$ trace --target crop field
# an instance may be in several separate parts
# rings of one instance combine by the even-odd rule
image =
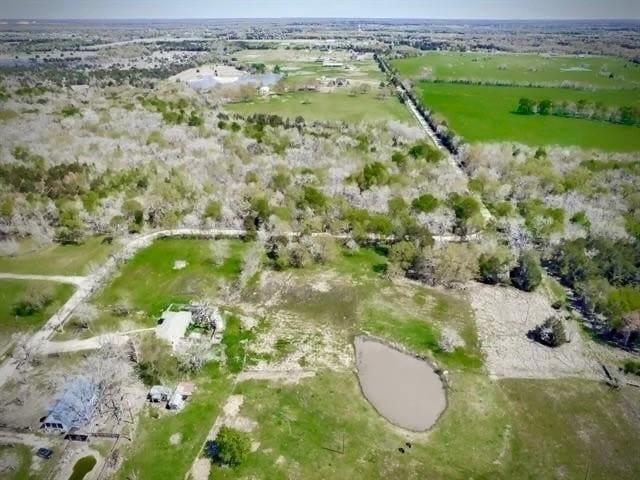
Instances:
[[[388,96],[382,99],[376,97],[375,91],[369,93],[353,95],[347,91],[335,91],[330,93],[318,92],[293,92],[242,103],[226,104],[227,110],[245,115],[256,113],[274,114],[293,119],[300,116],[310,121],[336,121],[352,123],[394,120],[412,124],[414,120],[409,111],[399,102],[395,96]]]
[[[475,53],[431,52],[421,56],[390,61],[402,77],[447,80],[461,79],[490,82],[497,81],[527,84],[559,84],[567,82],[585,87],[606,88],[640,88],[640,66],[620,58],[599,56],[548,56],[529,54],[497,54]]]
[[[600,101],[607,105],[616,106],[631,104],[637,105],[640,100],[639,92],[619,90],[588,92],[556,88],[502,87],[421,82],[418,87],[423,103],[447,121],[451,128],[469,142],[515,141],[534,146],[541,145],[571,145],[608,151],[632,152],[640,150],[640,128],[633,126],[606,123],[595,120],[535,115],[519,115],[514,112],[520,99],[524,97],[537,100],[577,101],[583,99],[591,101]]]

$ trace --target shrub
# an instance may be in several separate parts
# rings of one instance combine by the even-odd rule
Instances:
[[[145,385],[149,386],[163,383],[163,381],[178,379],[179,373],[179,363],[177,359],[173,354],[171,346],[164,340],[159,338],[154,335],[145,335],[138,345],[139,359],[137,366],[137,373]]]
[[[69,117],[79,115],[81,113],[79,108],[72,105],[69,105],[64,107],[61,111],[61,115],[65,117]]]
[[[626,360],[624,363],[623,367],[623,371],[628,374],[632,374],[640,376],[640,361],[630,360]]]
[[[431,212],[436,209],[440,201],[435,197],[429,194],[424,194],[412,200],[412,206],[415,210],[420,212],[427,213]]]
[[[532,330],[528,332],[528,336],[534,340],[544,345],[554,348],[568,342],[564,325],[559,318],[553,316],[546,319],[542,324],[537,326]]]
[[[219,431],[216,437],[216,442],[218,449],[218,457],[222,462],[232,466],[239,465],[246,457],[250,451],[251,442],[248,434],[244,432],[226,426],[222,426]]]
[[[365,166],[360,174],[355,177],[355,180],[361,190],[365,190],[375,185],[383,185],[389,182],[389,175],[385,166],[379,162],[373,162]]]
[[[204,214],[204,218],[210,218],[216,221],[222,219],[222,211],[221,207],[220,202],[211,199],[205,208]]]
[[[516,266],[511,270],[510,275],[512,284],[517,288],[529,292],[534,290],[542,282],[542,273],[538,258],[537,258],[533,252],[524,252],[520,257]]]
[[[434,163],[439,161],[442,157],[441,152],[436,149],[429,144],[425,142],[419,142],[412,146],[409,151],[409,155],[415,159],[422,159]]]
[[[323,209],[326,205],[327,200],[324,194],[319,190],[312,186],[305,186],[303,189],[303,205],[311,208],[315,210]]]
[[[403,168],[406,164],[407,160],[405,155],[401,152],[397,151],[393,153],[391,157],[391,161],[396,164],[399,168]]]
[[[417,253],[416,247],[412,242],[402,241],[394,244],[390,247],[388,256],[391,263],[400,267],[404,271],[408,270],[413,263]]]
[[[33,315],[39,312],[49,305],[53,299],[53,291],[49,288],[38,288],[30,287],[23,295],[20,299],[13,304],[12,309],[13,314],[17,316],[24,317]]]
[[[478,264],[479,278],[481,282],[489,284],[496,284],[500,282],[500,278],[505,268],[505,262],[495,255],[483,254],[479,257]]]

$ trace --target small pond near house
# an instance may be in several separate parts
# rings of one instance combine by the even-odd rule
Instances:
[[[409,354],[400,351],[378,340],[364,336],[357,336],[355,342],[357,372],[363,394],[376,410],[381,415],[395,425],[411,431],[425,431],[435,423],[446,407],[445,389],[441,379],[428,362]]]
[[[71,475],[68,480],[83,480],[88,473],[94,468],[97,462],[96,458],[90,455],[80,458],[75,464]]]

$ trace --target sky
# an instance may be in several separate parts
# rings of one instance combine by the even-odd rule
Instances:
[[[369,18],[487,19],[640,19],[640,0],[410,0],[171,0],[0,0],[0,19],[116,19],[137,18],[176,19],[197,18],[271,18],[294,17]]]

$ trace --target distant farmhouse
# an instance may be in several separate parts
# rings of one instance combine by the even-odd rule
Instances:
[[[48,415],[41,421],[41,429],[49,433],[67,433],[81,429],[87,426],[90,422],[95,410],[98,398],[98,385],[85,378],[81,377],[75,379],[68,385],[63,393],[49,410]]]

